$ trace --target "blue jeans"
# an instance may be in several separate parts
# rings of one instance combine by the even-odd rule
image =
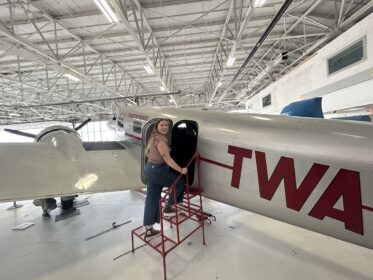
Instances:
[[[159,202],[161,198],[162,187],[170,187],[173,182],[175,181],[178,176],[170,171],[168,167],[165,163],[161,164],[152,163],[148,162],[145,167],[145,177],[148,183],[147,190],[147,194],[145,202],[144,216],[143,225],[145,226],[152,225],[160,222],[160,217]],[[185,182],[182,177],[176,184],[176,199],[177,203],[182,202],[183,198]],[[174,196],[172,191],[169,196],[168,203],[166,203],[170,206],[174,204]]]

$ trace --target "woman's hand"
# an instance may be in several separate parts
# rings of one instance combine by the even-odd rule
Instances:
[[[181,172],[180,173],[184,175],[186,175],[188,173],[188,169],[186,168],[181,168]]]

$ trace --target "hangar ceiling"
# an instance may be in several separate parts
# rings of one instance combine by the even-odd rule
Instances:
[[[220,109],[240,107],[246,100],[299,64],[328,42],[372,11],[373,1],[365,0],[147,0],[0,0],[0,125],[56,120],[61,121],[77,121],[92,117],[98,119],[109,119],[120,107],[146,105]],[[101,11],[96,3],[108,5],[113,13],[110,21]],[[273,28],[267,37],[263,36],[272,24]]]

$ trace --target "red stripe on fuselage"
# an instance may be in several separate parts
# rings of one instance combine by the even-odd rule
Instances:
[[[125,133],[125,135],[132,138],[137,140],[142,141],[142,138],[128,133]]]
[[[369,206],[362,205],[362,209],[366,210],[371,211],[373,212],[373,208],[371,207],[367,207]]]
[[[232,171],[233,167],[219,162],[215,161],[202,157],[200,157],[200,160],[209,163],[225,168],[230,169],[231,169]]]

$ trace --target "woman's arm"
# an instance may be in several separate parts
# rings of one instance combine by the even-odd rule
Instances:
[[[166,163],[166,164],[175,170],[185,175],[187,172],[187,168],[182,168],[174,161],[170,155],[168,146],[167,145],[164,141],[160,141],[157,146],[159,152]]]

